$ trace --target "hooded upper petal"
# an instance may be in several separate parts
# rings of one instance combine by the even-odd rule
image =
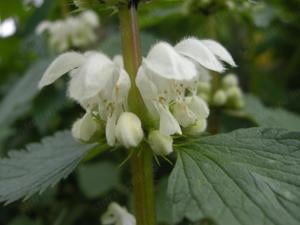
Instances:
[[[227,50],[226,48],[225,48],[219,43],[213,40],[201,40],[202,43],[215,55],[221,60],[225,62],[234,67],[236,67],[236,65],[231,55]]]
[[[192,79],[197,76],[197,72],[194,64],[176,52],[172,46],[165,42],[160,42],[155,44],[150,51],[145,59],[143,60],[143,64],[148,71],[148,72],[153,74],[167,79],[182,80],[188,80]]]
[[[84,59],[83,55],[75,52],[68,52],[60,55],[52,62],[45,72],[43,76],[38,85],[40,89],[46,86],[51,84],[59,78],[68,72],[82,65],[84,61]]]
[[[215,71],[219,72],[223,72],[224,68],[222,64],[211,51],[210,49],[199,40],[195,38],[188,38],[179,42],[175,47],[176,51],[185,56],[194,60],[206,68]]]

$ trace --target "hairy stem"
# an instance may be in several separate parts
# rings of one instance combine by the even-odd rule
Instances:
[[[119,13],[122,41],[122,47],[124,63],[125,68],[129,75],[131,80],[131,89],[129,95],[129,109],[140,117],[144,124],[147,122],[147,114],[145,105],[135,84],[135,78],[139,67],[141,63],[141,53],[139,33],[137,18],[137,9],[136,4],[131,4],[128,6],[120,6]],[[132,178],[135,206],[135,214],[137,221],[137,225],[155,225],[156,223],[153,176],[153,159],[151,150],[147,144],[143,143],[138,149],[133,149],[134,153],[131,159]]]

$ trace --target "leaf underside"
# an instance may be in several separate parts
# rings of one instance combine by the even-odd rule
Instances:
[[[0,202],[4,202],[8,204],[22,198],[28,199],[29,197],[38,192],[41,193],[46,190],[49,186],[53,186],[60,180],[66,177],[74,170],[81,160],[94,145],[82,144],[74,140],[70,132],[69,131],[57,132],[54,136],[43,139],[41,144],[32,144],[27,146],[26,150],[18,151],[10,151],[8,158],[0,159]]]
[[[185,217],[193,221],[203,218],[209,218],[221,225],[300,225],[300,133],[277,129],[251,128],[235,131],[227,134],[198,138],[177,147],[178,157],[175,167],[170,177],[168,187],[168,193],[172,203],[174,220],[179,221]]]

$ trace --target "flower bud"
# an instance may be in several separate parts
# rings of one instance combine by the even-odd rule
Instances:
[[[225,89],[227,89],[238,85],[238,79],[236,75],[234,74],[229,74],[225,76],[222,81],[222,84]]]
[[[142,128],[140,119],[134,114],[130,112],[123,112],[119,118],[116,127],[116,137],[117,139],[121,144],[127,148],[136,147],[139,145],[142,140],[144,136],[144,134]]]
[[[202,133],[206,130],[207,126],[207,119],[199,119],[195,124],[191,126],[186,128],[184,131],[185,134],[192,135],[197,135]]]
[[[148,141],[151,148],[155,154],[164,156],[170,154],[172,151],[173,153],[173,140],[171,136],[162,134],[157,130],[153,130],[155,131],[151,131],[148,137]]]
[[[82,141],[86,142],[91,141],[92,137],[96,134],[96,132],[101,130],[100,124],[93,118],[90,112],[87,112],[84,116],[76,121],[73,125],[72,129],[72,133],[73,137],[81,141]]]
[[[229,99],[235,99],[242,98],[242,92],[240,88],[236,86],[232,86],[234,87],[229,88],[226,92]]]
[[[225,104],[227,100],[227,96],[225,92],[226,91],[220,90],[216,91],[216,92],[213,97],[213,104],[217,106],[221,106]]]

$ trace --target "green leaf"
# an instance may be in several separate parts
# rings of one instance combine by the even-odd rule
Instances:
[[[156,197],[155,195],[156,201],[156,214],[158,223],[165,224],[174,224],[170,222],[173,220],[172,219],[172,206],[170,201],[167,195],[167,191],[168,179],[166,178],[162,178],[156,187]]]
[[[3,99],[0,104],[0,124],[2,128],[4,125],[8,126],[22,115],[28,111],[30,102],[33,98],[38,92],[38,83],[45,70],[51,61],[48,59],[44,59],[34,64],[26,73],[12,88]]]
[[[238,130],[234,132],[190,140],[177,146],[178,159],[169,179],[168,192],[173,205],[174,219],[179,222],[184,216],[194,221],[204,218],[213,219],[217,224],[228,225],[300,225],[300,132],[290,132],[280,129],[251,128]]]
[[[246,106],[245,110],[248,116],[256,123],[260,126],[266,127],[283,128],[293,131],[300,131],[300,117],[297,115],[293,113],[283,109],[277,108],[272,109],[272,108],[265,107],[259,100],[259,99],[251,95],[247,95],[246,97],[245,95]]]
[[[113,188],[118,186],[120,183],[120,177],[119,170],[118,166],[109,162],[100,162],[98,163],[88,164],[80,166],[78,170],[78,179],[79,185],[83,193],[89,198],[96,198],[106,193]]]
[[[41,193],[45,191],[49,186],[53,186],[60,180],[67,177],[72,172],[87,153],[94,145],[82,144],[74,140],[69,131],[55,133],[54,136],[43,139],[41,143],[28,145],[26,149],[22,151],[9,151],[9,157],[0,160],[0,202],[10,203],[22,198],[28,199],[29,197],[38,192]]]

